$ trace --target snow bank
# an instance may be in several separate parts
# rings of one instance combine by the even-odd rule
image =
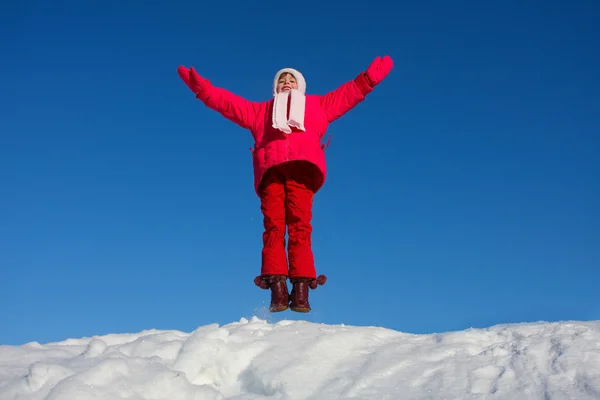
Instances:
[[[600,322],[547,323],[508,325],[431,335],[412,335],[382,328],[325,325],[301,321],[284,321],[272,324],[257,318],[224,325],[206,325],[190,333],[150,330],[134,334],[116,334],[45,344],[34,343],[0,347],[0,400],[117,400],[284,399],[510,399],[600,399]]]

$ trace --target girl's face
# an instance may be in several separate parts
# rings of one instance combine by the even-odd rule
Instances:
[[[291,89],[297,89],[298,85],[296,80],[292,74],[288,73],[283,73],[279,78],[277,86],[277,93],[279,93],[283,91],[288,91]]]

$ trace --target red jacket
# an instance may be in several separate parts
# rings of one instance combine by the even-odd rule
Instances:
[[[325,182],[327,172],[324,149],[321,140],[325,135],[329,124],[346,113],[363,100],[373,89],[369,84],[365,74],[361,73],[353,80],[346,82],[333,91],[321,96],[315,95],[306,95],[305,116],[305,131],[294,130],[291,134],[286,134],[272,127],[272,111],[274,100],[262,102],[252,102],[221,88],[215,87],[206,79],[201,92],[196,95],[205,105],[221,114],[228,119],[251,132],[255,141],[253,150],[254,184],[257,192],[265,172],[271,167],[293,160],[302,160],[310,162],[317,166],[320,172],[320,176],[316,177],[318,191]]]

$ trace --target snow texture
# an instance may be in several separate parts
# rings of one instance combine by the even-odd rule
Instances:
[[[207,325],[190,332],[149,330],[134,334],[116,334],[44,344],[30,343],[20,346],[0,346],[0,400],[163,400],[184,399],[188,400],[321,399],[508,399],[514,400],[600,399],[600,322],[536,323],[498,326],[439,334],[415,335],[382,328],[319,324],[303,321],[285,321],[270,323],[255,317],[226,325]]]

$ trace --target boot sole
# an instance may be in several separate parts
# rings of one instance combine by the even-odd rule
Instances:
[[[282,305],[284,306],[270,307],[269,310],[271,312],[280,312],[284,311],[288,309],[288,306],[286,305]]]
[[[311,309],[310,308],[300,307],[291,307],[291,310],[295,312],[306,313],[310,312]]]

